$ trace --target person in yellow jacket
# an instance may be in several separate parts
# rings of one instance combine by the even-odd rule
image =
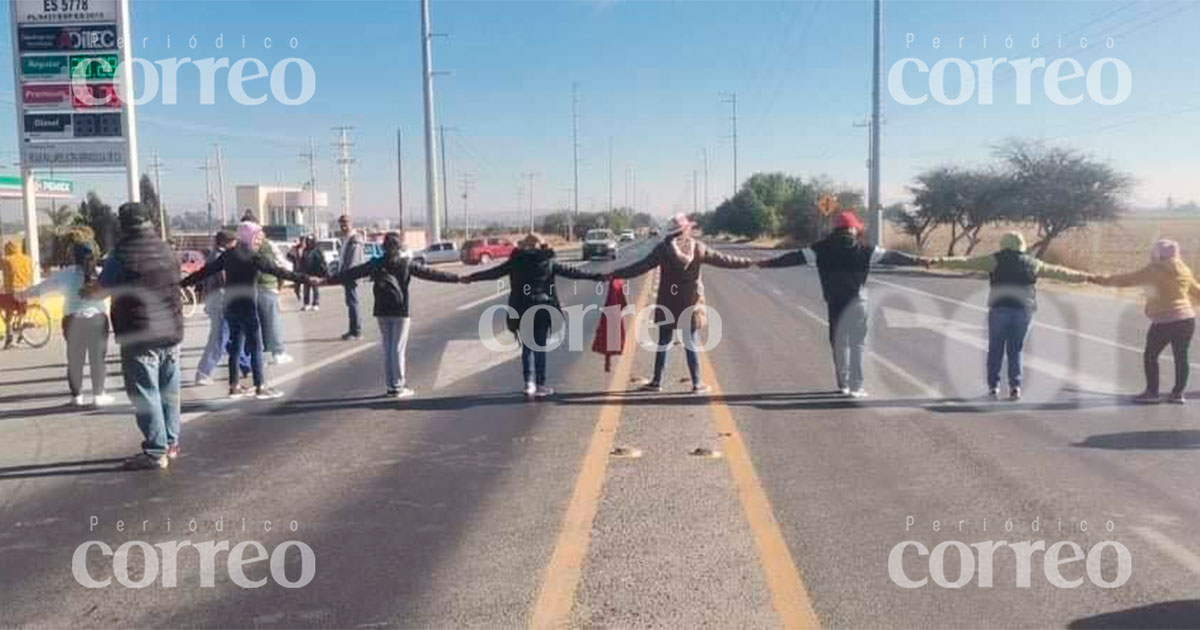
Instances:
[[[988,347],[986,365],[989,396],[998,400],[1002,364],[1007,356],[1009,400],[1020,400],[1022,383],[1022,351],[1037,307],[1036,284],[1040,278],[1049,278],[1069,282],[1082,282],[1094,279],[1090,274],[1046,263],[1027,253],[1025,239],[1019,232],[1008,232],[1001,239],[1000,250],[994,253],[971,258],[943,257],[933,259],[929,265],[942,268],[986,272],[991,286],[988,302]]]
[[[1143,361],[1147,389],[1134,398],[1136,402],[1151,404],[1160,402],[1159,387],[1159,357],[1168,344],[1172,347],[1175,365],[1175,385],[1167,401],[1176,404],[1185,404],[1185,391],[1189,377],[1189,347],[1196,328],[1196,314],[1192,303],[1200,300],[1200,287],[1192,271],[1181,259],[1179,243],[1165,239],[1156,242],[1151,253],[1151,262],[1140,270],[1120,275],[1102,277],[1096,280],[1099,284],[1117,287],[1146,286],[1145,314],[1151,321],[1146,338]]]
[[[4,293],[12,295],[30,288],[33,282],[33,271],[32,260],[24,253],[21,243],[16,241],[10,241],[4,245],[4,256],[0,263],[0,268],[3,272],[4,282]],[[13,337],[10,324],[13,314],[11,310],[5,310],[3,314],[5,331],[4,349],[12,347]]]

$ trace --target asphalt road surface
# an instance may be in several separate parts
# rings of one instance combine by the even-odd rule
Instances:
[[[708,305],[720,316],[707,333],[720,339],[701,362],[712,396],[691,396],[680,350],[673,349],[662,394],[630,392],[651,371],[652,354],[638,348],[621,356],[610,373],[589,349],[597,312],[583,319],[584,351],[554,350],[549,359],[554,398],[524,403],[517,353],[487,350],[480,340],[480,313],[503,300],[491,284],[464,287],[414,281],[409,375],[418,397],[400,402],[382,398],[382,360],[370,318],[361,343],[336,340],[345,327],[340,289],[326,289],[320,313],[299,313],[291,296],[284,299],[286,338],[296,363],[272,367],[271,378],[288,395],[280,401],[223,403],[221,386],[185,389],[184,455],[165,471],[125,473],[113,467],[140,439],[127,408],[76,413],[63,408],[62,347],[0,354],[0,625],[7,627],[815,627],[1200,627],[1200,511],[1197,414],[1194,406],[1133,406],[1126,397],[1141,387],[1141,304],[1105,291],[1045,286],[1027,352],[1026,396],[1019,403],[983,399],[984,281],[885,269],[873,275],[866,400],[834,396],[824,309],[815,272],[807,268],[733,271],[705,270]],[[594,283],[562,280],[559,289],[566,305],[601,305]],[[190,320],[184,373],[189,381],[206,323]],[[657,288],[652,274],[630,284],[630,301],[644,304]],[[633,260],[650,246],[642,241],[623,248],[620,261]],[[240,550],[204,554],[206,541]]]

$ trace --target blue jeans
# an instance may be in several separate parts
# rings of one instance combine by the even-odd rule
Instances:
[[[839,389],[861,390],[864,384],[863,364],[866,340],[869,330],[869,316],[866,301],[861,297],[844,304],[828,303],[829,339],[832,350],[836,384]]]
[[[1022,355],[1024,343],[1032,320],[1032,312],[1025,308],[999,306],[990,308],[988,316],[989,340],[987,355],[987,380],[989,389],[999,387],[1001,366],[1006,355],[1008,359],[1008,379],[1010,387],[1020,387],[1022,383]]]
[[[661,324],[659,328],[658,344],[659,348],[656,353],[652,385],[661,385],[667,354],[674,338],[674,334],[677,328],[677,323]],[[699,345],[696,341],[694,331],[685,333],[688,338],[683,343],[686,361],[693,386],[700,384],[698,357],[694,348]]]
[[[218,293],[214,295],[205,295],[205,312],[209,319],[209,332],[205,347],[196,369],[197,378],[210,376],[218,364],[222,355],[226,352],[226,346],[229,334],[224,315],[224,302],[222,294]]]
[[[168,347],[150,348],[121,347],[122,370],[126,393],[134,406],[137,424],[143,435],[142,450],[153,457],[165,455],[168,445],[178,444],[181,426],[179,349],[177,345]]]
[[[546,357],[547,351],[534,349],[521,338],[522,348],[522,364],[524,383],[533,383],[538,386],[546,385]],[[551,326],[551,319],[548,312],[540,311],[535,315],[533,323],[533,343],[542,348],[546,347]]]
[[[279,311],[279,293],[259,287],[256,293],[256,300],[259,319],[262,331],[261,341],[266,351],[275,354],[282,354],[284,350],[282,336],[281,321]]]
[[[345,301],[348,311],[348,317],[349,321],[348,334],[355,335],[361,335],[361,329],[358,309],[357,284],[352,282],[344,284]]]
[[[257,309],[254,301],[249,298],[238,298],[226,305],[226,318],[228,322],[230,335],[229,362],[229,384],[232,388],[237,384],[239,375],[238,358],[244,351],[248,351],[250,356],[250,364],[254,385],[259,388],[264,384],[262,344],[260,338],[260,326]]]
[[[386,386],[388,390],[398,390],[406,386],[406,351],[410,329],[408,317],[390,317],[382,316],[376,318],[381,332],[381,342],[384,354]]]

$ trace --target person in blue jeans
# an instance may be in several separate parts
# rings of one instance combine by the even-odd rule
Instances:
[[[1070,282],[1084,282],[1095,279],[1093,275],[1063,267],[1044,263],[1026,252],[1026,241],[1020,232],[1009,232],[1002,237],[999,252],[970,258],[956,257],[941,257],[930,260],[929,265],[950,269],[986,272],[989,278],[988,345],[986,365],[989,396],[994,400],[1000,397],[1001,370],[1006,356],[1008,361],[1009,399],[1015,401],[1021,398],[1023,381],[1022,352],[1037,305],[1036,284],[1039,278],[1045,277]]]
[[[165,469],[171,460],[178,456],[181,427],[179,345],[183,338],[182,302],[178,288],[180,272],[176,255],[154,230],[149,210],[140,203],[132,202],[120,206],[118,217],[122,236],[104,265],[98,280],[98,288],[87,292],[91,298],[111,297],[110,316],[115,338],[121,349],[121,363],[126,392],[134,407],[137,424],[143,436],[140,453],[125,460],[124,467],[128,469]]]
[[[340,269],[349,269],[358,267],[365,262],[365,250],[361,235],[353,229],[350,217],[343,214],[339,219],[340,245],[339,261]],[[343,284],[345,304],[347,308],[348,322],[348,331],[340,337],[343,341],[358,340],[362,338],[357,289],[357,284],[355,280],[348,280]]]
[[[267,385],[263,368],[263,352],[256,296],[256,289],[260,275],[265,273],[296,282],[309,282],[309,277],[282,269],[257,252],[263,240],[262,228],[254,222],[244,221],[238,227],[237,246],[221,254],[217,259],[190,275],[181,282],[182,286],[194,285],[217,273],[225,272],[225,317],[228,322],[230,335],[229,374],[229,398],[241,398],[250,394],[239,385],[238,362],[237,358],[246,348],[250,355],[251,370],[255,387],[254,397],[261,400],[277,398],[283,394]]]

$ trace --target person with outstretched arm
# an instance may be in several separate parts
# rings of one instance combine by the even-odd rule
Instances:
[[[864,387],[863,358],[868,327],[867,295],[865,287],[872,266],[879,264],[910,266],[923,264],[925,259],[897,251],[888,250],[865,242],[861,237],[865,227],[853,211],[843,211],[834,218],[834,228],[830,235],[806,248],[758,263],[760,268],[775,268],[808,265],[816,266],[828,310],[829,340],[832,350],[837,388],[840,394],[856,398],[867,397]]]
[[[1151,263],[1137,271],[1113,276],[1103,276],[1095,280],[1101,285],[1117,287],[1147,286],[1145,314],[1151,322],[1146,335],[1143,363],[1147,388],[1133,400],[1146,405],[1161,402],[1159,390],[1159,357],[1168,344],[1172,347],[1176,382],[1167,400],[1171,404],[1182,404],[1186,403],[1185,392],[1190,374],[1189,348],[1196,329],[1195,302],[1200,302],[1200,286],[1193,272],[1182,259],[1178,242],[1166,238],[1156,242],[1151,253]]]
[[[508,277],[510,290],[507,304],[511,309],[507,322],[508,329],[518,338],[522,347],[522,367],[525,386],[523,392],[527,400],[550,397],[555,391],[547,385],[546,348],[552,321],[551,314],[545,309],[537,309],[532,322],[531,339],[524,338],[521,332],[521,319],[528,311],[543,305],[555,310],[561,310],[556,287],[556,277],[561,276],[574,279],[602,281],[603,274],[585,272],[557,262],[555,253],[539,235],[531,232],[518,243],[518,248],[507,261],[491,268],[470,274],[461,280],[465,283]]]
[[[1015,401],[1021,399],[1023,378],[1022,357],[1024,345],[1037,307],[1036,284],[1041,277],[1068,282],[1085,282],[1094,278],[1091,274],[1043,262],[1026,252],[1026,243],[1022,234],[1014,231],[1002,236],[999,251],[976,257],[938,257],[930,260],[930,266],[953,270],[980,271],[988,274],[990,286],[988,302],[988,348],[986,362],[988,396],[994,400],[1000,397],[1001,366],[1007,356],[1009,399]]]
[[[223,271],[225,275],[225,316],[228,321],[230,332],[229,369],[229,398],[241,398],[251,395],[238,385],[238,358],[244,346],[248,348],[255,391],[254,397],[261,400],[281,397],[282,393],[270,387],[266,382],[263,367],[263,352],[258,311],[256,304],[256,292],[261,274],[267,274],[295,282],[310,282],[308,276],[284,270],[259,252],[264,237],[262,228],[254,222],[244,221],[237,228],[237,246],[222,253],[218,258],[187,277],[181,282],[181,286],[192,286],[212,275]]]
[[[460,283],[462,278],[454,274],[434,269],[413,261],[403,249],[401,233],[389,232],[385,237],[383,245],[384,255],[357,266],[345,269],[323,282],[329,285],[344,285],[368,276],[373,284],[374,305],[373,312],[380,328],[385,370],[386,397],[399,399],[414,396],[414,391],[407,386],[406,351],[410,328],[410,313],[409,284],[413,277],[435,282]]]
[[[667,225],[665,238],[643,259],[611,272],[613,277],[624,279],[639,276],[655,268],[660,270],[657,303],[654,308],[655,323],[658,327],[658,342],[652,380],[641,387],[642,391],[661,392],[667,353],[672,344],[677,330],[683,330],[682,343],[691,381],[691,393],[700,396],[708,394],[710,389],[701,379],[696,348],[700,346],[696,338],[707,324],[701,268],[706,264],[729,269],[742,269],[754,265],[751,259],[727,255],[710,248],[692,236],[694,224],[685,214],[680,213],[674,216]],[[684,325],[680,318],[690,313],[689,321]]]

